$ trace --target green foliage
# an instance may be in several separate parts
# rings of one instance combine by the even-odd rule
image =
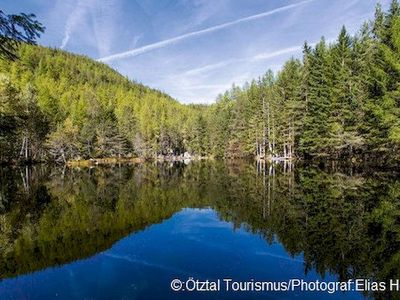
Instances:
[[[372,161],[376,163],[392,163],[400,160],[400,9],[397,1],[393,0],[388,13],[377,6],[374,21],[363,25],[358,34],[351,37],[343,26],[336,41],[330,44],[323,39],[313,47],[305,43],[302,60],[289,59],[277,74],[267,71],[263,76],[241,87],[235,86],[218,97],[216,103],[209,105],[182,105],[165,94],[128,80],[107,66],[84,57],[57,50],[27,45],[20,46],[18,62],[0,61],[1,82],[0,91],[1,161],[24,159],[28,161],[52,157],[58,161],[72,159],[115,156],[139,156],[149,158],[160,156],[179,156],[187,152],[193,155],[226,158],[240,157],[281,158],[324,158]]]
[[[47,145],[49,152],[54,158],[55,161],[61,161],[65,163],[67,162],[67,160],[75,158],[79,153],[78,134],[79,130],[77,126],[73,124],[72,120],[69,118],[67,118],[62,125],[58,125],[56,130],[54,131],[48,136]]]
[[[210,150],[215,154],[219,151],[219,156],[251,156],[315,158],[322,157],[336,159],[346,158],[373,161],[377,163],[391,163],[399,160],[400,119],[400,11],[398,2],[393,0],[389,12],[384,13],[379,5],[376,10],[375,19],[372,23],[365,23],[357,35],[350,37],[343,26],[335,43],[327,44],[323,38],[314,48],[305,43],[303,51],[303,61],[290,59],[276,76],[269,77],[270,84],[265,84],[267,75],[255,82],[245,85],[242,89],[235,87],[224,95],[226,106],[231,112],[229,131],[225,128],[219,132],[220,136],[212,136]],[[215,134],[212,128],[219,128],[227,118],[219,120],[213,115],[211,121],[210,135]],[[211,106],[210,111],[221,111],[221,101]]]
[[[107,66],[84,57],[70,54],[62,51],[35,46],[21,45],[19,55],[20,59],[15,61],[0,61],[1,82],[1,125],[3,129],[1,137],[2,149],[1,160],[38,160],[49,158],[62,162],[72,159],[99,157],[141,156],[150,157],[163,154],[182,154],[188,149],[196,149],[196,153],[204,155],[208,148],[206,141],[204,120],[199,118],[201,107],[182,105],[165,94],[128,80]],[[203,135],[197,142],[190,137],[197,129]],[[199,119],[203,128],[196,129]],[[23,155],[18,148],[24,148]],[[13,122],[18,119],[24,122]]]
[[[34,19],[37,17],[33,14],[26,14],[22,13],[18,15],[7,15],[0,9],[0,59],[9,59],[14,60],[18,58],[16,53],[19,45],[22,43],[35,44],[36,37],[40,37],[40,33],[43,33],[45,28],[43,27],[41,23]]]

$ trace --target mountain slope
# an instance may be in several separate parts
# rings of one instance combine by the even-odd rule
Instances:
[[[0,61],[0,86],[2,126],[1,147],[1,156],[3,160],[24,156],[27,160],[31,159],[35,160],[49,155],[57,160],[76,158],[135,155],[148,156],[163,152],[181,153],[190,145],[185,143],[192,118],[197,110],[194,106],[185,106],[161,92],[131,81],[104,64],[96,62],[86,57],[44,47],[23,45],[20,50],[20,58],[17,62]]]

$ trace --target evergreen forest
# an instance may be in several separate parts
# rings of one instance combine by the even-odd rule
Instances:
[[[106,65],[83,56],[22,42],[15,57],[0,57],[0,160],[4,163],[50,161],[65,163],[70,160],[116,157],[139,157],[143,158],[174,157],[187,153],[197,157],[232,158],[254,157],[268,159],[340,159],[381,164],[397,164],[400,159],[400,8],[398,0],[393,0],[388,11],[383,11],[380,5],[376,7],[374,20],[366,22],[355,35],[350,35],[343,26],[335,42],[329,43],[323,38],[315,45],[304,43],[302,59],[290,58],[276,74],[269,70],[262,76],[240,87],[233,85],[231,89],[221,94],[212,105],[184,105],[164,93],[128,79]]]

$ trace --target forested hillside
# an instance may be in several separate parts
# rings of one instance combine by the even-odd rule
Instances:
[[[304,44],[302,60],[290,59],[276,76],[269,70],[263,77],[248,84],[241,88],[233,87],[218,99],[217,103],[210,108],[211,134],[210,152],[215,154],[237,156],[246,156],[250,155],[288,157],[303,157],[307,158],[326,157],[335,159],[348,158],[381,161],[391,161],[400,159],[400,9],[397,1],[393,1],[387,14],[377,5],[374,22],[365,23],[356,36],[350,36],[343,27],[336,41],[330,45],[323,39],[314,47]]]
[[[32,161],[48,159],[64,162],[71,159],[83,159],[99,157],[153,157],[161,155],[179,155],[187,151],[194,155],[220,157],[299,158],[315,158],[346,159],[380,162],[394,162],[400,159],[400,12],[398,1],[393,0],[389,12],[384,12],[377,6],[374,20],[366,23],[355,36],[350,36],[343,27],[336,41],[329,45],[323,38],[316,46],[304,45],[303,59],[290,59],[277,74],[267,70],[265,75],[240,88],[235,86],[217,99],[216,103],[208,106],[183,105],[165,94],[128,80],[107,66],[84,57],[42,47],[25,45],[20,48],[17,61],[0,60],[0,161]]]
[[[1,135],[0,140],[2,161],[14,159],[35,160],[47,158],[59,161],[97,157],[142,156],[148,157],[158,154],[169,154],[182,152],[184,148],[193,151],[192,146],[194,140],[191,136],[194,116],[198,109],[193,106],[184,106],[165,94],[128,80],[107,66],[93,61],[88,58],[71,54],[58,50],[26,45],[20,48],[19,60],[13,62],[4,60],[0,62]]]

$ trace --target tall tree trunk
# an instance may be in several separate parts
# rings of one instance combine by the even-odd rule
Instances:
[[[25,146],[25,161],[28,161],[29,155],[29,142],[28,137],[24,138],[26,139]]]
[[[23,137],[22,144],[20,152],[20,156],[21,158],[24,154],[25,146],[26,139],[27,138]]]
[[[267,109],[267,124],[268,146],[269,153],[272,154],[271,136],[270,119],[270,111],[269,104],[268,102]]]
[[[275,124],[273,116],[272,119],[272,155],[275,156]]]

